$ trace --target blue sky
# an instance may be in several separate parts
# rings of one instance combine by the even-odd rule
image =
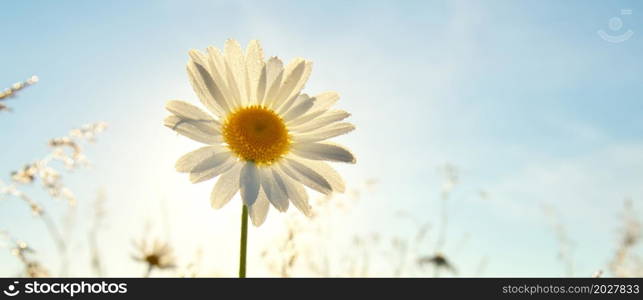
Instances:
[[[407,1],[400,3],[393,1],[267,1],[64,1],[12,1],[3,4],[0,21],[3,46],[0,50],[0,84],[6,86],[35,74],[42,80],[8,103],[15,111],[0,114],[0,136],[3,141],[0,165],[5,174],[46,153],[46,141],[80,125],[102,119],[111,126],[88,151],[94,167],[66,176],[68,185],[80,196],[80,209],[86,211],[98,188],[107,190],[111,224],[105,235],[116,275],[136,275],[136,266],[120,266],[118,261],[129,258],[128,244],[146,218],[158,218],[159,203],[166,203],[172,213],[174,236],[186,249],[202,244],[234,258],[237,206],[210,212],[207,199],[211,184],[192,185],[172,169],[175,159],[196,146],[161,126],[164,102],[173,98],[197,102],[184,71],[188,49],[221,46],[227,38],[235,38],[245,45],[251,39],[260,39],[267,53],[288,60],[300,55],[315,63],[306,91],[313,94],[334,89],[343,96],[338,106],[351,112],[358,130],[338,140],[351,147],[358,158],[357,165],[337,167],[353,187],[370,178],[379,179],[376,190],[364,198],[342,225],[354,229],[338,231],[345,235],[371,233],[408,236],[416,229],[395,217],[395,211],[406,211],[425,222],[437,223],[441,178],[436,169],[447,162],[460,167],[461,181],[450,198],[450,241],[469,233],[467,247],[454,262],[471,271],[482,257],[490,257],[485,276],[564,276],[554,235],[541,209],[544,202],[555,207],[575,243],[576,276],[586,276],[605,266],[617,243],[618,213],[626,196],[640,209],[643,203],[643,133],[642,21],[643,5],[636,1]],[[38,224],[18,202],[1,201],[0,226],[44,249],[51,247]],[[265,228],[253,229],[256,243],[280,227],[285,216],[272,213]],[[610,43],[597,36],[600,28],[617,36],[630,28],[635,34],[623,43]],[[621,16],[624,28],[611,33],[608,20]],[[16,266],[9,254],[0,255],[1,265]],[[215,265],[224,274],[234,274],[232,265]],[[81,215],[77,229],[81,237],[88,223]],[[478,190],[489,192],[490,199],[480,199]],[[620,15],[622,9],[632,9],[632,15]],[[30,192],[48,201],[36,188]]]

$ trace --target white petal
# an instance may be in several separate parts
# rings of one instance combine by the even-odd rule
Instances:
[[[266,95],[263,101],[263,105],[268,107],[272,107],[272,105],[275,100],[280,89],[284,71],[282,61],[276,57],[272,57],[268,62],[266,66],[267,70],[267,81],[266,88],[268,88]]]
[[[313,170],[309,167],[297,161],[288,158],[284,158],[279,165],[280,169],[289,176],[293,179],[304,184],[312,189],[324,194],[329,194],[332,192],[332,188],[329,182],[322,176],[318,173]]]
[[[201,65],[206,66],[207,66],[208,58],[208,56],[200,51],[195,49],[192,49],[188,51],[188,54],[193,61]]]
[[[259,104],[257,95],[259,84],[262,74],[264,72],[264,58],[263,51],[259,42],[255,40],[249,42],[247,47],[245,60],[246,64],[247,77],[247,95],[249,100],[247,104]]]
[[[319,116],[325,113],[332,105],[336,103],[340,96],[335,92],[329,91],[320,94],[314,97],[315,101],[313,106],[308,112],[308,113],[288,122],[290,126],[294,126],[302,124]]]
[[[279,74],[283,73],[283,62],[278,57],[274,56],[270,58],[266,64],[267,74],[267,86],[269,87],[276,81],[280,83],[281,83],[281,79],[279,76]]]
[[[224,48],[224,55],[226,63],[228,87],[235,97],[237,102],[237,107],[246,103],[247,94],[246,87],[245,57],[239,43],[235,40],[230,39],[226,41]]]
[[[342,178],[337,171],[334,170],[330,165],[326,163],[321,161],[303,160],[292,158],[290,158],[298,161],[303,164],[304,164],[322,176],[328,181],[332,188],[334,192],[338,192],[342,193],[345,192],[345,184]]]
[[[296,143],[315,142],[324,140],[332,138],[341,135],[345,134],[354,130],[356,128],[353,124],[345,122],[340,123],[334,123],[330,125],[321,128],[317,130],[311,131],[304,134],[298,135],[293,135],[293,142]]]
[[[316,99],[315,104],[311,111],[323,110],[327,110],[339,100],[339,95],[337,92],[331,91],[327,91],[329,92],[324,92],[314,97]]]
[[[309,97],[305,94],[300,94],[297,98],[295,105],[283,115],[283,119],[287,122],[296,118],[304,114],[314,105],[315,99]]]
[[[218,153],[227,152],[224,147],[218,146],[206,146],[193,151],[186,154],[180,157],[177,161],[175,165],[176,171],[181,172],[189,172],[202,162]]]
[[[226,79],[227,73],[227,69],[225,59],[221,53],[218,48],[212,47],[208,47],[207,50],[209,57],[208,64],[209,62],[210,72],[215,82],[219,85],[221,94],[230,109],[236,107],[236,104],[228,83]]]
[[[224,115],[224,110],[218,101],[224,100],[226,99],[215,99],[213,94],[208,89],[202,77],[197,65],[201,66],[211,75],[212,75],[217,85],[223,90],[227,89],[225,82],[218,80],[213,74],[217,74],[216,69],[213,69],[213,64],[211,64],[209,56],[197,50],[190,50],[189,53],[190,59],[187,65],[187,69],[190,81],[202,104],[212,112],[219,116]]]
[[[240,164],[235,164],[232,168],[220,176],[213,189],[211,195],[211,204],[213,208],[218,209],[222,207],[226,204],[232,199],[239,189],[239,185],[240,173],[242,165]]]
[[[347,149],[343,146],[325,143],[299,143],[293,145],[291,149],[292,153],[304,158],[314,160],[320,160],[340,162],[355,163],[356,161],[354,155]]]
[[[269,209],[269,202],[266,195],[262,189],[258,195],[257,199],[253,205],[249,207],[249,215],[254,226],[258,227],[263,224],[266,219]]]
[[[220,123],[198,107],[186,102],[178,100],[171,100],[166,103],[166,109],[172,113],[184,119],[188,119],[190,120],[197,121],[200,123],[206,124],[210,127],[217,129]]]
[[[240,186],[241,196],[244,203],[250,207],[251,207],[257,198],[260,186],[260,179],[259,172],[255,163],[253,162],[246,162],[241,170],[240,179]]]
[[[319,129],[323,127],[332,123],[340,121],[350,116],[350,113],[344,111],[338,110],[332,111],[327,111],[321,115],[307,122],[301,124],[295,125],[290,125],[289,130],[302,133],[310,131]]]
[[[243,100],[241,94],[242,89],[238,84],[235,77],[234,73],[234,69],[229,65],[231,64],[227,61],[225,62],[226,68],[226,78],[228,85],[228,90],[230,95],[231,95],[230,99],[231,99],[229,103],[232,111],[238,108],[243,106]]]
[[[294,101],[297,96],[301,91],[308,80],[312,71],[312,62],[305,60],[302,73],[299,77],[297,81],[291,86],[285,80],[282,86],[278,99],[283,99],[281,103],[281,107],[275,106],[275,109],[279,109],[281,111],[287,111],[292,106]],[[297,67],[292,71],[292,75],[296,76],[298,71]]]
[[[186,69],[189,76],[189,80],[194,91],[202,104],[211,112],[215,115],[220,117],[224,115],[223,110],[216,102],[201,80],[197,70],[192,66],[188,65]]]
[[[202,65],[209,73],[208,66],[208,56],[195,49],[188,51],[190,58],[186,66],[186,68],[190,82],[200,101],[208,110],[218,116],[222,116],[224,112],[222,108],[206,86],[196,65]]]
[[[284,103],[280,106],[278,110],[276,110],[277,114],[282,115],[289,110],[290,110],[295,103],[300,103],[299,99],[300,100],[304,100],[301,97],[303,96],[299,94],[294,95],[296,96],[290,98]],[[307,94],[306,97],[307,98],[308,98]]]
[[[299,92],[303,86],[303,84],[299,85],[300,81],[306,82],[308,78],[303,78],[306,73],[307,66],[309,66],[305,60],[300,58],[296,58],[287,65],[284,72],[285,76],[278,93],[272,104],[272,108],[277,111],[281,105]],[[300,87],[299,90],[294,90],[298,87]],[[310,73],[308,71],[308,76]]]
[[[324,110],[320,110],[318,111],[312,111],[314,112],[309,111],[308,113],[293,120],[286,122],[286,124],[290,127],[296,127],[304,124],[323,115],[327,113],[329,111]]]
[[[207,125],[201,122],[196,122],[193,120],[184,119],[174,115],[170,115],[164,119],[164,125],[182,135],[199,142],[207,144],[213,144],[221,142],[222,138],[218,131],[214,128]]]
[[[230,152],[221,152],[223,153],[218,153],[210,157],[193,167],[190,172],[190,180],[192,183],[196,183],[204,181],[213,178],[226,171],[233,167],[236,162],[234,158]]]
[[[206,67],[192,60],[188,61],[188,72],[194,82],[196,82],[203,87],[203,92],[208,92],[210,97],[206,99],[202,99],[202,103],[209,109],[218,114],[221,115],[221,111],[224,113],[228,113],[231,109],[228,104],[228,100],[224,97],[223,91],[226,87],[215,81]]]
[[[257,105],[263,105],[266,92],[267,78],[267,67],[268,66],[264,65],[261,70],[260,76],[258,79],[256,93],[256,100]]]
[[[311,61],[306,61],[305,63],[304,70],[302,75],[290,94],[285,98],[287,99],[295,96],[303,90],[312,72],[313,62]]]
[[[298,209],[307,216],[311,216],[311,208],[308,202],[308,195],[303,187],[300,183],[293,181],[289,178],[289,176],[280,171],[273,167],[272,173],[276,183],[280,186],[282,190],[286,191],[287,196]]]
[[[303,73],[299,80],[293,88],[291,93],[287,96],[286,96],[285,100],[278,109],[278,112],[282,113],[287,111],[291,109],[293,105],[297,105],[297,98],[299,94],[303,88],[309,77],[312,70],[312,62],[306,60]]]
[[[265,192],[268,199],[279,211],[283,212],[287,211],[289,205],[288,197],[285,190],[282,189],[277,183],[274,178],[272,174],[271,168],[260,168],[261,176],[261,182],[262,190]]]

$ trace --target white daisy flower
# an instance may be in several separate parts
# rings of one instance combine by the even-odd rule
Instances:
[[[205,53],[191,49],[187,69],[191,83],[202,104],[209,110],[210,114],[191,104],[181,101],[169,101],[165,106],[172,114],[163,121],[166,126],[187,137],[207,145],[181,157],[175,165],[177,171],[189,173],[191,182],[195,183],[219,177],[211,194],[211,205],[217,209],[223,207],[239,190],[254,225],[259,226],[264,222],[271,203],[278,211],[285,212],[291,201],[303,214],[310,215],[311,211],[305,186],[324,194],[345,191],[344,183],[339,174],[324,161],[355,163],[354,155],[343,146],[326,142],[327,139],[348,133],[355,128],[351,123],[340,122],[350,116],[348,112],[330,109],[340,97],[336,92],[325,92],[312,97],[301,92],[312,70],[312,62],[299,58],[294,59],[285,67],[279,58],[273,57],[265,62],[263,51],[258,41],[251,41],[244,53],[237,41],[227,40],[222,54],[217,48],[209,47]]]

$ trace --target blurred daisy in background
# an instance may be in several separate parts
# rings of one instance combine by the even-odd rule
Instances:
[[[201,102],[210,113],[184,101],[169,101],[165,106],[172,114],[163,121],[166,126],[187,137],[208,145],[181,156],[175,166],[177,171],[188,173],[193,184],[220,176],[211,193],[211,203],[214,208],[222,208],[239,190],[244,204],[248,207],[250,217],[255,226],[261,225],[266,218],[270,204],[283,213],[287,210],[290,202],[307,216],[311,211],[304,185],[323,194],[344,191],[345,187],[341,176],[324,161],[355,163],[355,156],[343,146],[324,141],[348,133],[356,128],[351,124],[342,121],[351,115],[344,111],[330,109],[340,97],[336,92],[325,92],[312,97],[301,92],[311,73],[313,63],[301,58],[295,58],[285,67],[279,58],[273,57],[265,62],[263,51],[258,41],[251,41],[244,52],[236,40],[227,40],[222,54],[217,48],[209,47],[205,53],[195,50],[189,52],[190,58],[187,69],[191,83]]]
[[[149,277],[152,271],[155,269],[161,270],[172,269],[176,267],[175,257],[173,255],[173,250],[169,244],[158,240],[150,241],[143,239],[134,243],[136,253],[131,257],[136,261],[143,263],[147,265],[147,269],[145,277]]]

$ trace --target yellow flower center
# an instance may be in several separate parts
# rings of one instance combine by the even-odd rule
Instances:
[[[242,159],[248,161],[253,161],[258,164],[271,164],[288,152],[291,143],[288,131],[282,118],[272,110],[261,106],[252,105],[238,110],[229,114],[223,124],[222,129],[223,138],[232,152]]]
[[[150,254],[145,257],[146,262],[150,265],[155,266],[161,265],[160,264],[161,259],[158,255],[154,254]]]

